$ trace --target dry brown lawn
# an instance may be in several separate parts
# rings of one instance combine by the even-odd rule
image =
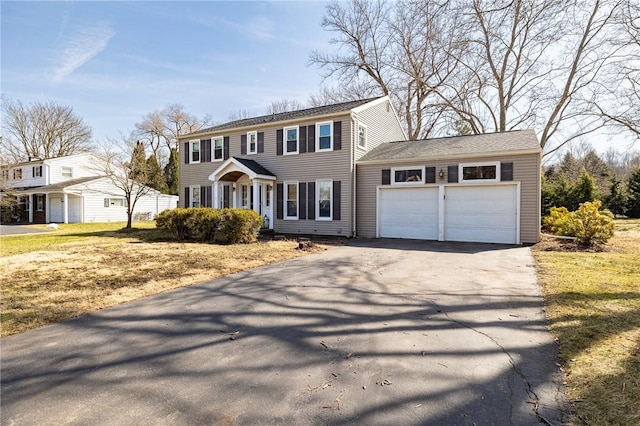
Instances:
[[[309,251],[297,250],[298,243],[294,241],[272,241],[243,245],[222,246],[210,244],[167,242],[149,242],[134,236],[109,234],[101,235],[93,231],[90,235],[73,242],[51,245],[45,249],[0,257],[1,311],[2,336],[18,333],[37,327],[79,316],[104,308],[168,290],[201,282],[237,272],[301,256],[312,251],[326,250],[328,246],[317,245]]]

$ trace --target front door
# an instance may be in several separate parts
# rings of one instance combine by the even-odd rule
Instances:
[[[273,199],[273,187],[271,184],[263,183],[260,186],[259,202],[260,204],[260,213],[264,221],[263,226],[264,228],[273,229],[273,207],[272,203]]]
[[[63,223],[64,219],[63,213],[64,205],[62,196],[51,196],[49,199],[50,213],[49,221],[54,222]]]

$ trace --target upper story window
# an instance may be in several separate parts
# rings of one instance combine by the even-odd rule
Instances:
[[[290,154],[298,154],[298,129],[299,131],[298,125],[294,127],[290,127],[284,128],[284,134],[285,138],[284,142],[285,146],[285,155]]]
[[[62,177],[73,177],[73,171],[72,167],[61,167],[61,173]]]
[[[13,179],[16,180],[22,179],[22,169],[20,168],[16,168],[18,169],[13,169]]]
[[[482,163],[468,163],[459,165],[459,174],[462,178],[459,182],[498,182],[500,177],[500,162],[484,162]]]
[[[424,184],[424,167],[409,167],[405,168],[393,168],[392,170],[393,184]]]
[[[316,151],[329,151],[333,150],[333,122],[327,122],[323,123],[316,123]]]
[[[38,166],[34,166],[33,169],[33,177],[42,177],[42,165]]]
[[[366,149],[367,139],[367,128],[364,124],[358,123],[357,141],[357,145],[359,148]]]
[[[190,144],[190,163],[200,163],[200,144],[201,144],[199,140],[193,140],[195,141],[190,141],[189,146]]]
[[[224,149],[224,136],[220,136],[218,137],[213,138],[213,151],[212,160],[216,161],[221,160],[223,159]]]
[[[250,154],[255,154],[257,153],[258,137],[257,131],[252,131],[254,132],[248,132],[247,135],[247,153]]]
[[[5,169],[2,170],[2,176],[1,174],[2,180],[8,180],[9,178],[9,170]]]

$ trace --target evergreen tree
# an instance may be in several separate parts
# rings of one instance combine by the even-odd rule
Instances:
[[[571,188],[567,208],[571,211],[577,210],[580,204],[589,201],[594,201],[597,197],[597,189],[593,177],[583,168],[579,179]]]
[[[627,187],[628,189],[628,194],[627,209],[626,213],[628,217],[633,218],[640,218],[640,169],[638,169],[631,173],[628,179]]]
[[[137,141],[132,153],[131,161],[127,165],[128,174],[130,179],[134,180],[139,183],[143,184],[147,184],[147,167],[145,150],[144,146],[141,142]]]
[[[626,213],[627,203],[628,201],[626,192],[623,181],[614,176],[612,180],[611,186],[609,188],[609,194],[605,200],[605,204],[606,208],[610,210],[614,215],[623,215]]]
[[[147,171],[147,185],[163,193],[167,193],[168,189],[166,181],[161,168],[154,153],[153,155],[152,153],[146,161]]]
[[[179,165],[178,150],[172,147],[168,163],[164,169],[164,173],[166,184],[168,188],[168,194],[178,195],[179,187],[179,168],[178,170]]]

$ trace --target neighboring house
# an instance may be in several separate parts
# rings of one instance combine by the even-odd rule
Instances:
[[[381,97],[233,121],[180,137],[182,156],[180,168],[180,207],[233,207],[253,209],[263,216],[267,227],[280,233],[427,239],[445,241],[471,241],[519,244],[537,242],[539,237],[540,209],[540,145],[532,130],[406,142],[406,135],[389,98]]]
[[[20,223],[69,223],[123,221],[127,221],[127,209],[124,191],[116,187],[109,178],[101,175],[96,166],[98,161],[90,154],[80,154],[42,160],[35,160],[8,166],[2,166],[3,196],[9,193],[17,198],[17,207],[9,221]],[[178,197],[162,194],[150,188],[149,193],[140,198],[135,205],[134,218],[151,219],[162,210],[177,207]]]

